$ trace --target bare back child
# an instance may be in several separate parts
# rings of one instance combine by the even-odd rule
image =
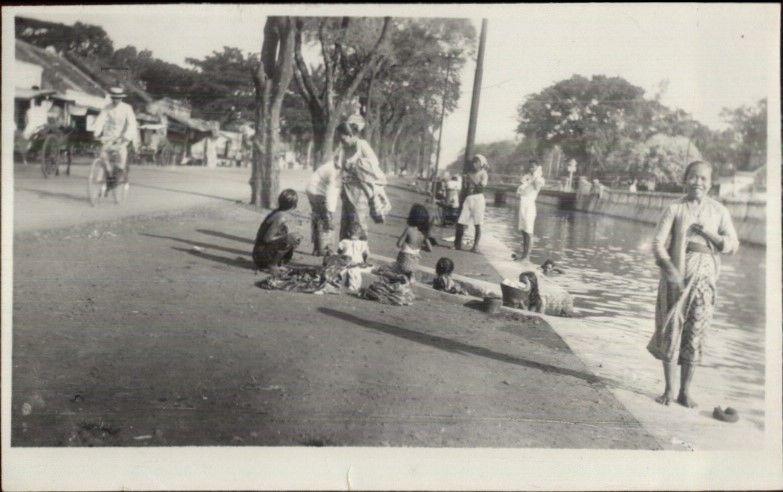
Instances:
[[[430,223],[429,214],[425,206],[417,203],[412,206],[407,221],[407,225],[405,229],[398,239],[396,247],[400,248],[395,265],[395,269],[406,276],[412,285],[415,281],[415,272],[418,266],[420,259],[420,250],[431,251],[430,245],[428,240]]]

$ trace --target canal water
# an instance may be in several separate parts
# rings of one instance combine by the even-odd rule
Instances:
[[[560,210],[553,206],[539,203],[531,261],[537,265],[550,258],[565,271],[556,280],[573,295],[578,317],[612,326],[611,338],[624,338],[626,343],[645,346],[653,330],[654,310],[659,273],[651,251],[652,225],[602,215]],[[703,372],[712,372],[709,380],[713,390],[746,410],[745,416],[759,428],[763,428],[764,398],[765,312],[765,248],[742,243],[738,254],[722,257],[722,267],[718,285],[717,312],[706,342]],[[517,231],[514,205],[487,207],[485,225],[487,232],[516,252],[521,239]],[[595,343],[612,343],[614,340],[599,340]]]

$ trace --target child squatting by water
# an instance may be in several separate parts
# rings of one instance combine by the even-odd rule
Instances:
[[[657,225],[653,241],[653,249],[656,261],[661,270],[655,313],[655,331],[647,347],[652,355],[662,361],[665,380],[665,391],[656,401],[667,406],[674,400],[675,364],[681,365],[680,389],[675,402],[690,408],[697,406],[690,393],[690,387],[696,366],[701,362],[704,342],[716,305],[716,286],[720,269],[719,253],[730,254],[737,251],[739,244],[731,217],[725,206],[707,196],[712,184],[712,165],[702,161],[694,161],[687,166],[684,179],[687,195],[669,206]]]

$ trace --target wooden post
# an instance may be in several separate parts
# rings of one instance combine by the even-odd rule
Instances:
[[[463,171],[467,174],[470,170],[470,163],[473,157],[473,151],[478,113],[482,79],[484,57],[486,41],[487,19],[482,19],[481,31],[474,80],[468,131],[463,167]]]

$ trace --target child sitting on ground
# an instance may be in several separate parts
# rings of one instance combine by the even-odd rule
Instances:
[[[526,303],[523,302],[522,309],[542,313],[544,312],[543,302],[539,290],[538,281],[535,273],[531,271],[523,272],[519,275],[519,289],[528,293]]]
[[[563,273],[562,269],[557,268],[555,264],[551,259],[547,259],[540,267],[543,272],[545,276],[553,276],[558,275]]]
[[[278,207],[267,215],[258,229],[252,253],[253,260],[257,268],[263,270],[268,269],[273,273],[277,272],[281,266],[289,263],[293,256],[295,248],[299,245],[301,238],[298,234],[289,231],[288,224],[292,217],[290,211],[296,209],[298,202],[297,192],[289,188],[280,193],[278,200]]]
[[[465,295],[466,293],[460,285],[450,277],[454,270],[454,263],[449,257],[441,257],[436,264],[436,272],[437,276],[433,282],[433,289],[443,291],[453,294]]]
[[[351,225],[349,232],[349,238],[341,240],[338,245],[337,253],[343,256],[349,257],[351,262],[346,275],[345,284],[349,291],[354,292],[358,291],[361,286],[361,273],[360,268],[367,263],[369,252],[368,241],[359,239],[362,233],[362,227],[357,221]]]
[[[425,206],[417,203],[411,207],[407,221],[407,226],[397,241],[397,247],[401,249],[396,259],[395,268],[398,272],[406,276],[408,280],[412,285],[415,281],[415,274],[420,258],[420,250],[431,252],[430,244],[428,240],[430,223],[429,214]]]

